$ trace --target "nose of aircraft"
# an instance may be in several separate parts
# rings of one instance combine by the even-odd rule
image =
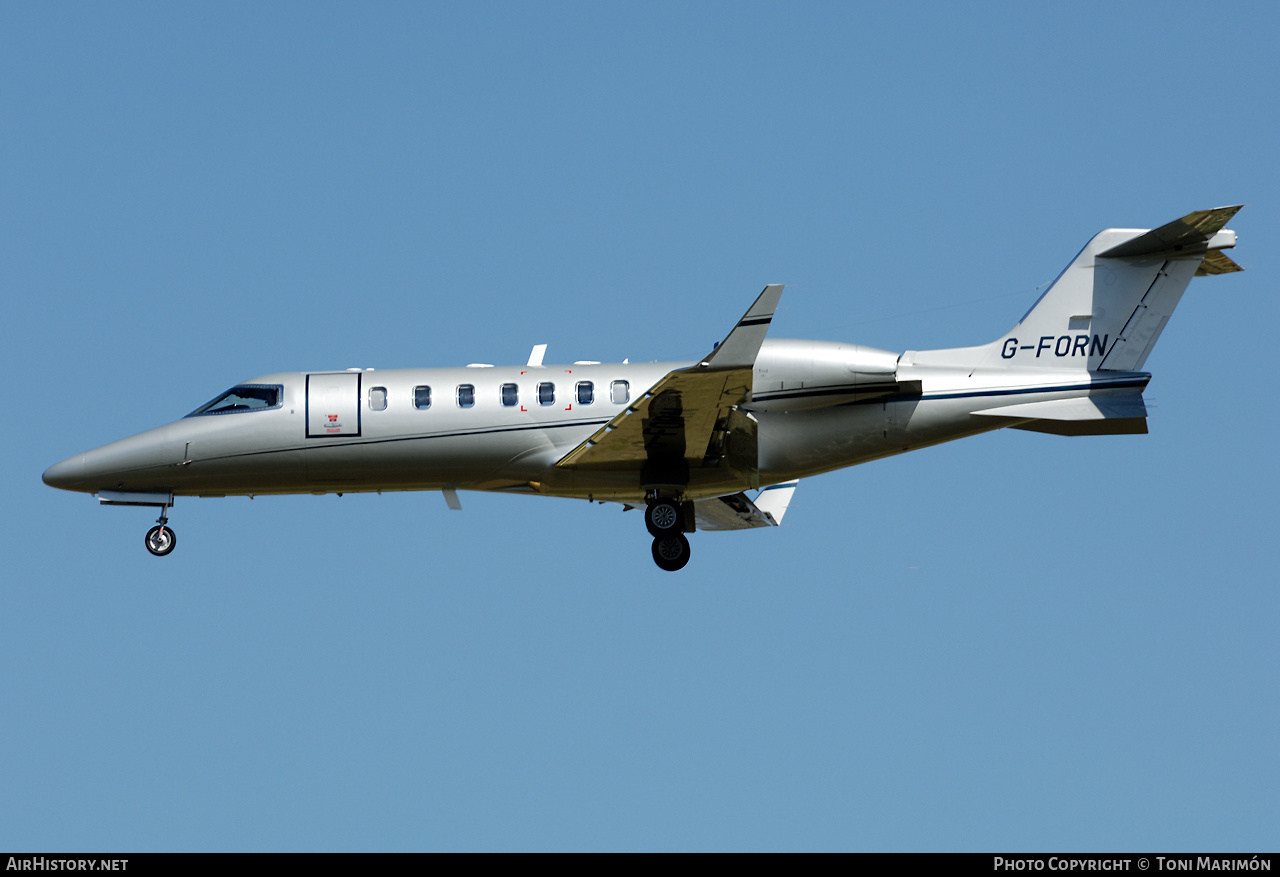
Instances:
[[[43,481],[50,486],[73,491],[96,493],[103,489],[147,490],[153,487],[171,487],[176,465],[183,459],[182,455],[192,432],[186,422],[178,421],[83,452],[56,464],[43,473]]]
[[[74,489],[74,486],[84,478],[84,466],[85,454],[81,453],[69,458],[54,465],[45,470],[42,476],[44,483],[52,487],[66,489]]]

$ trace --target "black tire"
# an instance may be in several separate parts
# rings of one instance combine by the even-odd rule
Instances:
[[[680,570],[688,563],[691,556],[691,550],[689,542],[683,533],[677,532],[669,535],[655,537],[652,546],[652,554],[654,561],[661,569],[672,572]]]
[[[655,537],[660,537],[683,532],[683,517],[679,503],[671,500],[660,499],[647,504],[645,514],[645,524],[650,534]]]
[[[176,544],[176,535],[172,529],[165,526],[155,526],[148,531],[145,538],[145,543],[148,551],[155,556],[165,556],[172,552]]]

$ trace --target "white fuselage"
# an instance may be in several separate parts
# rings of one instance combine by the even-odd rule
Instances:
[[[1223,251],[1236,245],[1236,234],[1223,226],[1240,208],[1236,205],[1193,212],[1155,229],[1106,229],[1094,235],[1011,331],[986,345],[898,354],[854,345],[766,338],[784,286],[769,283],[721,342],[695,363],[541,365],[545,345],[536,347],[525,367],[286,373],[270,375],[231,388],[180,421],[72,457],[47,469],[42,479],[53,487],[95,493],[106,504],[160,506],[160,517],[145,538],[148,551],[163,557],[177,544],[166,517],[174,496],[437,489],[457,509],[457,489],[523,492],[643,505],[655,564],[667,571],[683,569],[691,553],[685,531],[777,526],[801,478],[1003,427],[1074,436],[1146,433],[1148,415],[1142,393],[1151,376],[1141,370],[1192,278],[1242,270]]]
[[[646,494],[633,469],[584,471],[556,468],[556,462],[639,399],[668,373],[691,364],[671,362],[284,373],[262,376],[245,384],[282,387],[281,404],[270,409],[189,417],[70,458],[45,473],[48,483],[74,490],[155,491],[202,496],[447,489],[517,491],[605,500],[642,501]],[[927,364],[928,354],[905,355],[829,342],[766,340],[756,361],[753,398],[746,407],[758,423],[759,484],[746,484],[732,472],[699,471],[683,493],[691,500],[808,476],[1025,421],[973,416],[971,412],[1009,405],[1104,394],[1143,386],[1149,376],[1140,373],[1092,374],[1079,370],[978,371],[963,363]],[[350,388],[345,410],[332,416],[318,409],[318,382],[326,376]],[[582,381],[592,384],[590,402],[577,394]],[[420,407],[422,387],[430,387],[430,406]],[[343,434],[325,434],[328,423],[340,424]]]

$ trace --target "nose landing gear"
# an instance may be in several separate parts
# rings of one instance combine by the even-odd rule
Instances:
[[[692,514],[691,504],[664,497],[655,497],[647,503],[645,511],[645,523],[649,533],[653,536],[652,555],[655,563],[664,571],[676,571],[682,569],[688,562],[691,556],[690,544],[684,534],[686,527],[686,515]]]
[[[163,506],[160,516],[157,520],[157,526],[150,528],[145,537],[145,544],[148,551],[155,556],[165,556],[172,552],[176,545],[176,535],[172,529],[167,526],[167,506]]]

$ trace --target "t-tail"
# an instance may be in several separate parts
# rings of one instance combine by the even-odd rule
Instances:
[[[1223,227],[1243,205],[1196,211],[1154,230],[1108,229],[1096,234],[1010,332],[992,345],[982,367],[1080,369],[1092,372],[1140,371],[1192,278],[1243,270],[1222,251],[1236,245],[1236,233]]]
[[[1192,277],[1243,270],[1222,251],[1235,246],[1236,233],[1223,227],[1242,206],[1238,205],[1197,211],[1155,229],[1106,229],[1092,238],[1009,333],[989,344],[975,347],[905,353],[900,359],[896,379],[921,378],[937,391],[982,396],[987,402],[969,415],[993,419],[1016,428],[1070,435],[1146,433],[1146,411],[1141,393],[1151,376],[1141,371]]]

